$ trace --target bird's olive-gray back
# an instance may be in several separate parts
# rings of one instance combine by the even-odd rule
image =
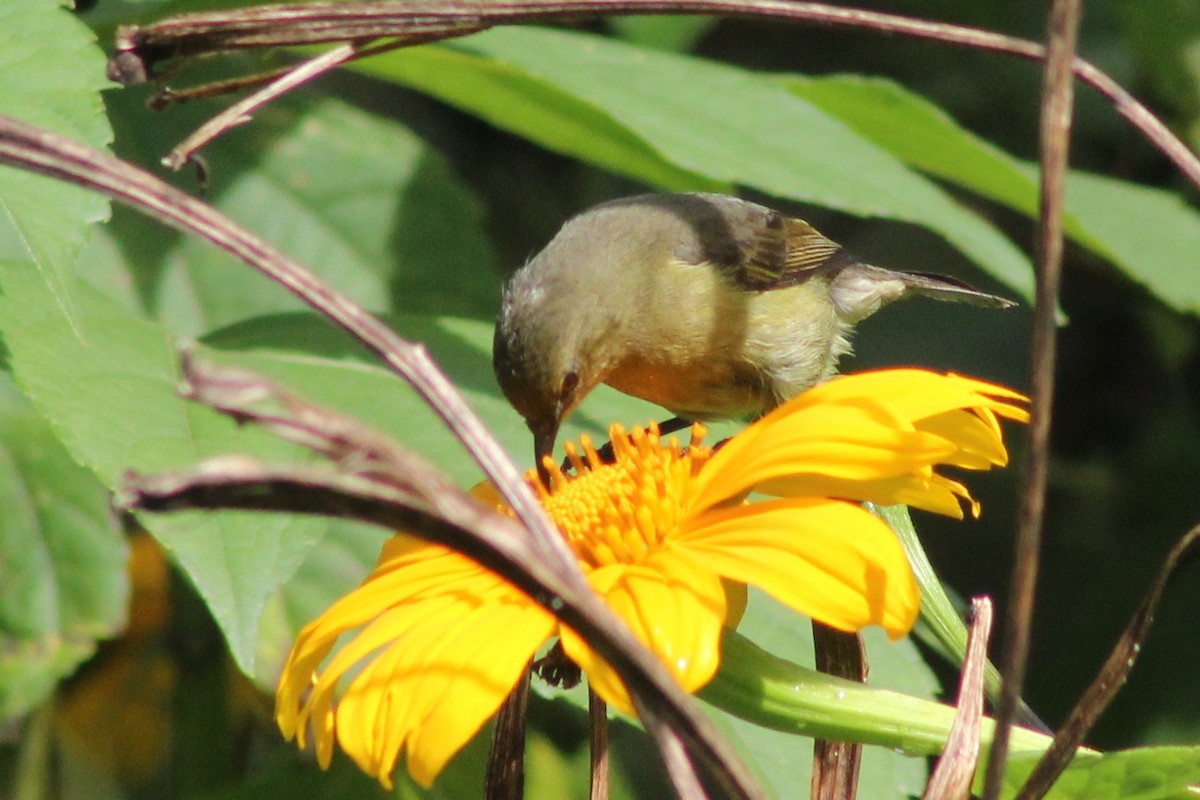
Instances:
[[[614,222],[620,222],[623,229],[635,231],[639,228],[660,247],[670,247],[670,256],[689,264],[709,263],[730,271],[736,271],[743,261],[757,230],[761,229],[774,213],[764,207],[728,196],[702,193],[684,194],[649,194],[615,200],[595,207],[587,214],[609,210],[619,212],[619,216],[605,221],[605,227],[612,228]]]

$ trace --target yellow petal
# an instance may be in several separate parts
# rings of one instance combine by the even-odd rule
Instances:
[[[691,522],[675,542],[724,577],[760,587],[780,601],[817,620],[841,630],[855,631],[873,623],[884,627],[892,639],[906,634],[914,623],[920,606],[917,585],[897,537],[885,524],[861,508],[849,503],[822,499],[792,498],[706,512]]]
[[[439,612],[425,617],[420,605],[404,611],[422,618],[398,637],[353,680],[337,710],[338,740],[348,755],[386,786],[402,747],[407,753],[408,770],[417,783],[428,788],[449,759],[479,731],[523,675],[529,658],[553,630],[553,618],[515,590],[497,593],[472,586],[469,598],[463,595]]]
[[[346,754],[362,769],[390,788],[392,773],[401,748],[419,722],[410,701],[416,700],[411,685],[418,670],[430,662],[436,663],[438,654],[430,651],[438,646],[445,631],[464,610],[440,597],[439,602],[421,601],[390,612],[375,626],[388,643],[385,648],[371,653],[336,704],[335,716],[337,741]],[[360,667],[355,661],[330,666],[321,676],[329,684],[320,688],[331,697],[334,689],[349,669]],[[361,634],[347,646],[363,643]]]
[[[981,416],[965,411],[951,411],[924,419],[917,423],[919,430],[937,435],[955,444],[957,448],[954,454],[942,462],[969,469],[984,470],[996,466],[1005,466],[1008,461],[1008,454],[1003,442],[1002,435],[994,415]]]
[[[791,400],[734,438],[704,466],[692,496],[692,513],[752,490],[795,494],[823,484],[836,488],[828,493],[835,497],[898,502],[898,497],[881,497],[879,491],[903,478],[906,494],[923,495],[913,490],[925,485],[930,487],[921,505],[961,516],[954,494],[970,499],[964,492],[948,492],[931,471],[934,465],[945,464],[980,470],[1008,462],[997,415],[1026,420],[1027,413],[1007,399],[1024,400],[1015,392],[975,380],[919,370],[885,370],[836,378]],[[857,481],[871,485],[856,491],[851,485]]]
[[[721,582],[707,566],[684,553],[665,550],[654,554],[638,564],[607,566],[588,574],[589,582],[611,608],[665,665],[686,691],[693,692],[710,680],[718,665],[721,630],[726,617],[726,595]],[[583,639],[565,626],[561,633],[564,650],[586,673],[591,687],[608,703],[628,713],[633,713],[631,701],[620,679],[608,664],[597,656]]]
[[[902,504],[959,519],[963,519],[962,503],[971,508],[973,516],[978,516],[978,505],[964,485],[927,470],[922,472],[869,481],[844,480],[820,475],[797,475],[770,481],[755,488],[760,492],[775,497],[797,497],[830,498],[890,505]]]
[[[941,437],[916,430],[909,422],[894,417],[880,409],[841,405],[824,405],[800,410],[793,414],[776,418],[770,425],[757,423],[733,438],[705,465],[696,482],[698,508],[703,508],[769,481],[792,475],[825,475],[849,481],[880,480],[921,469],[955,453],[954,445]]]
[[[333,737],[333,719],[329,698],[308,698],[310,688],[315,681],[317,668],[343,633],[357,628],[373,619],[389,607],[398,588],[388,585],[391,581],[379,572],[388,552],[407,551],[439,554],[445,551],[424,550],[421,542],[411,537],[399,536],[386,543],[380,562],[364,583],[302,629],[282,670],[276,696],[276,721],[286,739],[295,737],[300,747],[306,747],[308,727],[311,722],[318,758],[322,765],[327,765],[332,755]]]
[[[302,747],[310,721],[319,761],[328,766],[335,738],[360,767],[388,787],[397,757],[405,749],[413,778],[428,787],[449,758],[478,731],[522,675],[527,660],[554,629],[555,619],[514,587],[455,552],[402,535],[389,540],[375,570],[365,581],[302,631],[284,669],[277,695],[277,719],[285,735],[295,735]],[[320,665],[339,636],[356,631],[327,664]],[[354,675],[339,699],[334,698],[344,677]]]
[[[735,629],[739,626],[748,604],[748,593],[746,584],[740,582],[723,579],[722,583],[725,590],[727,607],[725,627]]]
[[[1028,421],[1028,411],[1006,399],[1025,403],[1029,398],[1008,388],[955,374],[941,374],[919,369],[883,369],[842,376],[817,386],[802,395],[808,403],[831,403],[852,401],[857,398],[877,398],[884,401],[907,419],[916,420],[927,418],[955,409],[983,408],[1017,421]]]
[[[317,669],[342,634],[357,629],[378,617],[394,605],[433,589],[478,574],[478,565],[441,547],[429,544],[417,538],[401,534],[393,537],[386,542],[376,567],[360,586],[339,600],[325,612],[302,629],[283,668],[276,698],[276,720],[286,738],[295,737],[302,748],[306,741],[306,724],[311,713],[318,755],[326,765],[332,750],[332,719],[327,702],[303,703]]]

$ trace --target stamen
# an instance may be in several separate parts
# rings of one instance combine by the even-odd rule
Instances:
[[[584,470],[585,466],[573,442],[568,441],[564,447],[567,456],[577,475],[582,474]]]
[[[599,455],[590,437],[586,433],[580,437],[580,443],[584,450],[591,470],[595,470],[604,465],[603,459]]]
[[[557,463],[551,455],[544,455],[542,463],[551,486],[542,488],[552,494],[565,486],[567,481]],[[541,486],[542,481],[538,480],[536,483]]]
[[[578,445],[567,443],[565,449],[573,474],[548,466],[550,487],[541,494],[545,506],[582,562],[594,568],[613,563],[636,563],[648,557],[669,538],[681,516],[680,499],[687,494],[686,485],[708,452],[694,444],[702,438],[704,429],[694,426],[690,445],[685,449],[675,436],[663,442],[656,425],[635,428],[627,434],[619,424],[610,429],[612,461],[604,461],[589,436],[581,436]]]

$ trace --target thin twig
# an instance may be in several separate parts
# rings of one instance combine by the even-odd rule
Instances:
[[[148,107],[154,110],[160,110],[174,104],[180,104],[268,86],[293,70],[293,65],[261,73],[206,83],[199,86],[180,88],[160,86],[154,95],[147,100]],[[347,62],[367,58],[394,50],[430,42],[454,39],[454,33],[436,33],[393,38],[383,41],[359,46]],[[467,30],[460,35],[468,35],[475,31]],[[140,81],[117,81],[126,84]]]
[[[589,800],[609,800],[609,735],[607,705],[590,687],[588,692],[589,708],[590,749],[589,792]]]
[[[496,727],[489,752],[485,777],[484,800],[520,800],[524,797],[525,777],[525,748],[528,704],[532,661],[522,672],[518,683],[509,694],[496,714]]]
[[[1020,501],[1010,603],[1006,620],[1001,699],[996,714],[996,733],[989,756],[984,796],[988,800],[1000,797],[1011,724],[1018,707],[1028,661],[1029,646],[1041,540],[1050,444],[1050,431],[1056,349],[1056,318],[1063,249],[1063,207],[1074,97],[1072,67],[1082,6],[1081,0],[1054,0],[1050,15],[1040,123],[1041,167],[1040,214],[1037,247],[1038,272],[1032,333],[1030,442]]]
[[[649,702],[639,693],[632,696],[639,720],[650,730],[661,730],[662,734],[655,741],[672,785],[680,800],[703,800],[709,796],[698,776],[689,753],[688,742],[691,732],[672,723],[665,713],[662,703]],[[716,796],[721,798],[727,789],[718,789]],[[581,636],[587,635],[580,629]]]
[[[218,51],[301,45],[450,31],[475,31],[497,25],[586,20],[604,16],[659,14],[707,14],[734,17],[771,17],[843,28],[872,30],[1035,59],[1043,57],[1044,49],[1040,43],[970,27],[814,2],[788,2],[784,0],[526,0],[522,2],[427,2],[392,2],[373,0],[369,2],[348,2],[258,6],[234,10],[180,14],[146,25],[121,26],[116,37],[116,52],[140,58],[151,70],[158,60]]]
[[[814,742],[812,773],[810,785],[810,800],[852,800],[856,797],[863,745],[856,743],[818,739]],[[862,683],[867,679],[868,669],[862,637],[857,634],[840,631],[813,620],[812,627],[816,668],[823,673]]]
[[[1014,800],[1039,800],[1047,794],[1054,783],[1067,767],[1089,731],[1126,681],[1136,661],[1166,587],[1180,568],[1200,555],[1200,524],[1188,531],[1172,548],[1151,585],[1150,589],[1092,683],[1081,697]]]
[[[704,14],[749,18],[771,18],[908,37],[1032,60],[1043,60],[1046,50],[1041,43],[975,28],[821,3],[773,0],[595,0],[500,2],[355,2],[253,7],[234,11],[178,15],[146,26],[127,26],[118,30],[115,54],[109,68],[110,77],[128,84],[147,80],[158,61],[203,52],[398,37],[416,42],[458,37],[497,25],[579,20],[606,16],[652,14]],[[1073,74],[1107,99],[1114,109],[1169,158],[1191,182],[1200,189],[1200,159],[1150,111],[1098,67],[1073,55],[1069,62]]]
[[[987,648],[992,628],[993,610],[991,601],[986,596],[972,599],[967,652],[963,663],[955,718],[945,747],[922,796],[923,800],[967,800],[977,767],[979,754],[984,691],[984,674],[987,661]]]
[[[297,65],[265,87],[231,105],[205,123],[174,148],[162,162],[165,166],[174,171],[180,170],[190,162],[194,153],[232,127],[249,122],[253,112],[282,95],[354,58],[361,48],[359,44],[352,42],[331,49],[319,56]]]

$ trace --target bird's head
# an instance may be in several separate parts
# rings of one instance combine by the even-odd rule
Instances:
[[[525,420],[534,437],[537,461],[552,451],[561,423],[601,380],[594,370],[594,361],[581,345],[580,316],[555,304],[555,299],[534,273],[527,268],[514,274],[506,288],[494,335],[493,364],[497,379],[505,396]]]

